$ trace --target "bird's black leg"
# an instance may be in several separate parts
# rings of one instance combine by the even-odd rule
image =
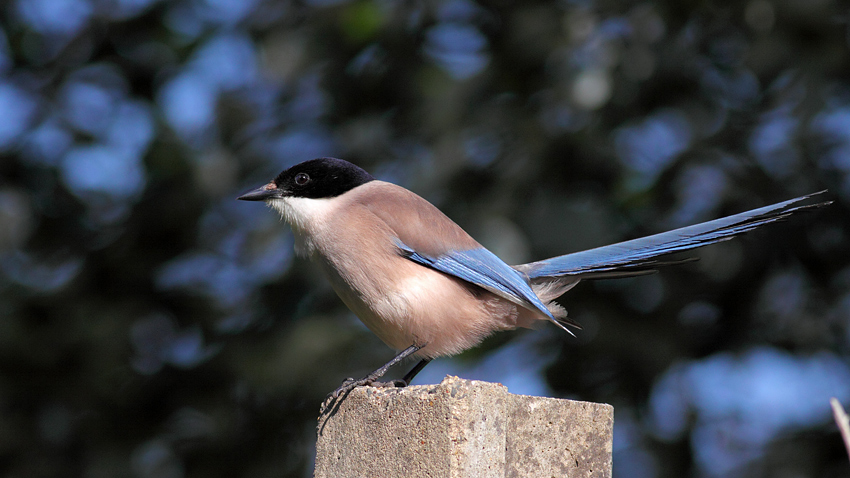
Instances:
[[[373,384],[386,373],[388,369],[424,347],[424,345],[412,345],[405,349],[384,365],[361,379],[357,380],[350,378],[346,379],[340,386],[330,394],[322,405],[321,412],[323,414],[329,404],[348,393],[355,388],[360,386]],[[422,360],[400,381],[396,381],[380,384],[386,386],[406,386],[413,377],[427,364],[430,359]],[[398,383],[404,380],[404,384]]]
[[[430,358],[422,358],[400,381],[404,383],[403,387],[409,385],[412,380],[432,359]]]

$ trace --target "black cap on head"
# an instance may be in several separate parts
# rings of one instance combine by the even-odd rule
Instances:
[[[361,168],[345,160],[324,157],[302,162],[280,173],[274,180],[274,184],[288,196],[311,198],[328,198],[338,196],[358,186],[374,180],[373,176]]]
[[[329,198],[338,196],[358,186],[374,180],[373,176],[361,168],[344,160],[333,158],[318,158],[303,162],[283,171],[269,184],[241,196],[237,199],[259,201],[274,198],[288,197],[321,198]]]

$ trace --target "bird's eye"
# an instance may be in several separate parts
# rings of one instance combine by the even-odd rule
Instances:
[[[299,186],[303,186],[307,184],[310,180],[310,178],[308,174],[304,173],[299,173],[295,176],[294,180],[295,184]]]

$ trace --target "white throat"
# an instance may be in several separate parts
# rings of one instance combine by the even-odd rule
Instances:
[[[316,248],[315,239],[320,230],[327,223],[329,214],[338,206],[338,198],[321,198],[315,199],[299,197],[272,198],[266,201],[268,205],[279,212],[281,216],[291,227],[295,236],[295,249],[297,254],[308,256],[312,255]]]

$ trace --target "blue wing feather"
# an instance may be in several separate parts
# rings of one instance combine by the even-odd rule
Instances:
[[[403,256],[413,261],[481,287],[497,295],[527,308],[540,311],[553,321],[557,322],[548,309],[532,290],[523,274],[508,265],[491,252],[484,248],[458,251],[452,250],[438,256],[434,257],[418,252],[398,240],[397,244]]]

